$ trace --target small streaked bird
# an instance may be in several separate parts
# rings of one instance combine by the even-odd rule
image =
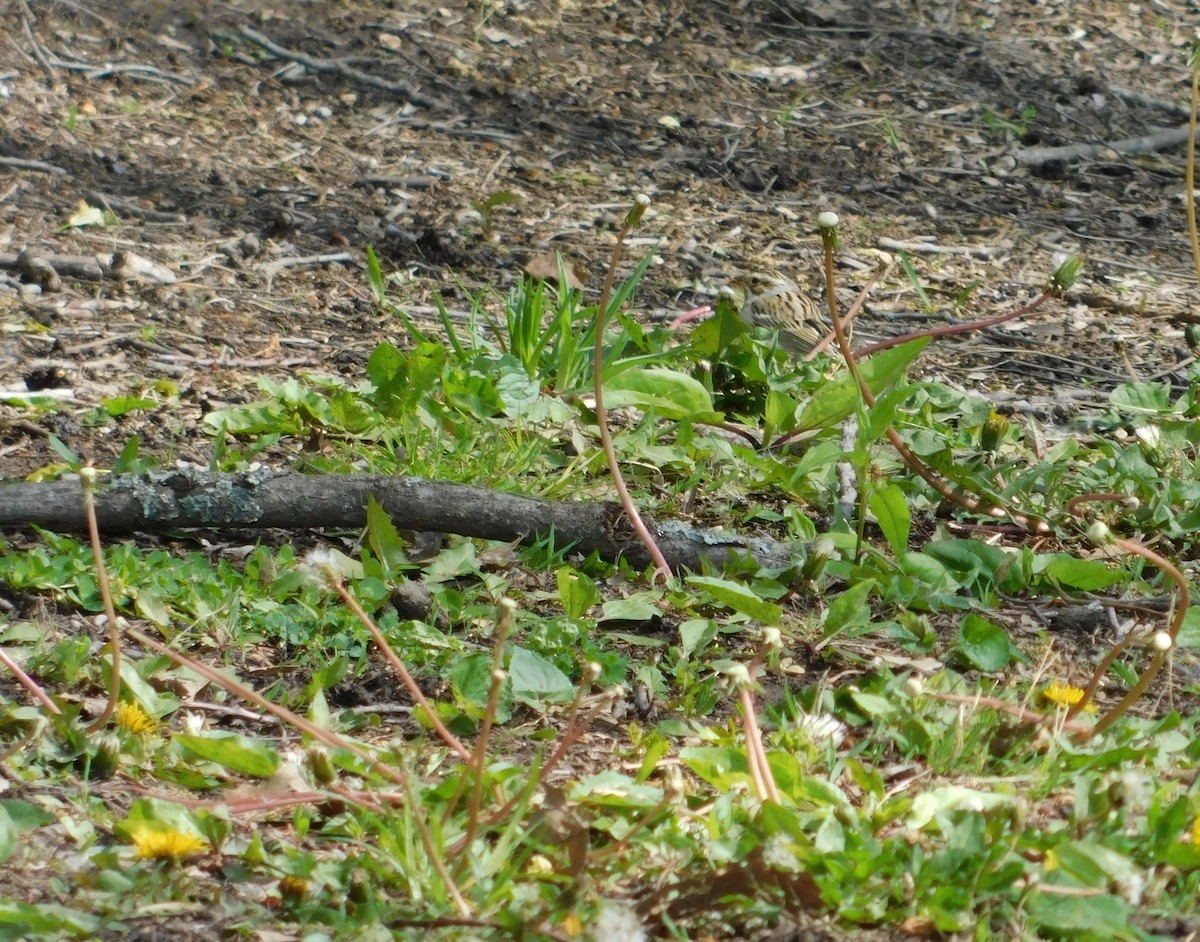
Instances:
[[[742,319],[752,326],[778,330],[780,346],[793,356],[806,357],[830,330],[828,318],[823,312],[824,302],[818,299],[815,292],[805,286],[771,276],[751,275],[737,278],[730,285],[731,297]]]

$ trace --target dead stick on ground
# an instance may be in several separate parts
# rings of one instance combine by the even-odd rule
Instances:
[[[211,473],[197,469],[179,469],[103,480],[95,498],[99,525],[105,533],[161,532],[182,527],[290,528],[363,527],[369,498],[377,499],[400,529],[435,531],[503,541],[533,541],[553,533],[559,546],[612,559],[624,558],[640,568],[650,560],[616,503],[551,501],[466,485],[384,475],[306,475],[262,470],[240,475]],[[732,556],[752,556],[761,565],[783,568],[804,560],[806,546],[702,529],[669,520],[648,523],[671,566],[699,571],[704,563],[720,567]],[[87,527],[77,481],[0,484],[0,527],[38,526],[61,532],[81,532]]]

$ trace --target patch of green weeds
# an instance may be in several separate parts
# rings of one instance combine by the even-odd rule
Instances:
[[[723,306],[682,345],[619,314],[601,349],[609,409],[622,412],[615,447],[639,502],[808,545],[792,565],[768,570],[747,559],[663,584],[621,562],[582,557],[550,534],[518,549],[453,538],[419,566],[380,507],[369,508],[367,529],[302,565],[289,547],[203,555],[110,542],[103,551],[118,615],[139,626],[122,665],[123,695],[110,731],[83,733],[76,699],[103,691],[112,655],[84,632],[49,631],[30,617],[0,621],[0,646],[57,693],[61,716],[0,699],[6,777],[60,789],[52,802],[0,796],[0,863],[15,873],[53,861],[53,877],[0,904],[0,938],[116,935],[148,909],[220,905],[231,933],[280,919],[338,938],[617,938],[616,924],[663,938],[750,938],[805,911],[925,937],[1147,939],[1142,913],[1189,914],[1200,877],[1195,717],[1125,717],[1097,736],[1082,736],[1050,694],[1052,638],[1038,628],[1012,632],[1035,606],[1162,593],[1166,571],[1129,552],[1095,553],[1069,503],[1098,491],[1124,496],[1103,513],[1110,531],[1190,559],[1196,540],[1196,397],[1154,383],[1121,386],[1091,430],[1048,447],[1016,418],[1002,422],[987,402],[937,384],[904,380],[928,339],[886,350],[860,365],[872,402],[833,358],[797,364]],[[267,446],[305,445],[302,468],[406,473],[562,496],[605,491],[594,413],[587,399],[595,315],[577,295],[527,281],[491,320],[481,302],[465,327],[443,315],[448,346],[409,323],[411,349],[381,343],[357,380],[310,376],[260,384],[261,400],[208,415],[217,468],[243,467]],[[23,552],[0,543],[0,585],[88,615],[104,610],[90,548],[76,540],[48,533]],[[300,716],[264,720],[200,668],[154,646],[161,637]],[[91,796],[97,782],[137,782],[156,795],[167,785],[196,797],[186,804],[143,795],[120,807]],[[901,447],[954,489],[982,498],[975,513],[956,505],[900,457]],[[1104,680],[1131,686],[1145,655],[1134,645],[1117,655]],[[393,596],[410,581],[428,591],[428,614],[401,618]],[[1007,512],[1046,526],[1036,539],[1004,539]],[[1181,668],[1200,634],[1191,611],[1176,642]],[[407,674],[382,668],[374,628]],[[134,440],[114,471],[146,467]],[[629,302],[643,265],[613,300],[613,312]],[[370,280],[381,305],[389,302],[377,259]]]

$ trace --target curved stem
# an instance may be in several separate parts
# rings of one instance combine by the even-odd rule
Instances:
[[[635,206],[618,233],[599,299],[594,347],[593,377],[595,410],[602,446],[621,505],[634,531],[645,547],[655,566],[656,574],[671,578],[672,572],[669,564],[632,500],[617,461],[604,403],[602,386],[603,370],[603,339],[605,323],[618,263],[622,254],[625,239],[639,217]]]
[[[1001,315],[986,319],[910,333],[875,343],[858,351],[858,356],[870,355],[915,339],[926,337],[940,337],[978,331],[1023,317],[1033,312],[1053,296],[1054,292],[1047,290],[1027,305],[1017,310]]]
[[[1113,536],[1110,543],[1129,553],[1139,556],[1160,570],[1175,584],[1177,591],[1172,617],[1167,628],[1170,644],[1167,650],[1173,647],[1190,605],[1190,590],[1186,579],[1178,567],[1161,555],[1138,541]],[[1090,735],[1101,733],[1128,711],[1131,705],[1141,698],[1161,669],[1166,659],[1166,651],[1158,650],[1133,687],[1092,728]],[[1107,671],[1118,655],[1130,645],[1133,636],[1128,636],[1112,648],[1093,673],[1081,699],[1068,711],[1068,719],[1073,718],[1089,703]],[[1082,505],[1089,502],[1122,502],[1126,500],[1124,496],[1112,493],[1080,494],[1067,503],[1067,509],[1073,514],[1079,516]]]

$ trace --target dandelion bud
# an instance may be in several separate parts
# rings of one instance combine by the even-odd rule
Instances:
[[[110,778],[118,769],[120,762],[121,743],[119,737],[114,734],[107,734],[100,739],[91,758],[89,773],[90,778],[94,780],[102,780]]]
[[[308,748],[306,755],[307,763],[315,781],[322,786],[329,786],[335,781],[336,771],[327,751],[320,746],[314,744]]]
[[[982,449],[987,452],[993,452],[997,451],[1009,428],[1009,420],[992,409],[981,430],[980,437],[980,444]]]
[[[1051,285],[1054,290],[1064,291],[1070,289],[1078,279],[1083,267],[1083,259],[1078,256],[1071,256],[1060,264],[1051,278]]]
[[[836,555],[836,547],[833,541],[827,536],[823,536],[816,539],[809,545],[807,555],[800,568],[800,577],[805,583],[813,584],[823,572],[827,564]]]

